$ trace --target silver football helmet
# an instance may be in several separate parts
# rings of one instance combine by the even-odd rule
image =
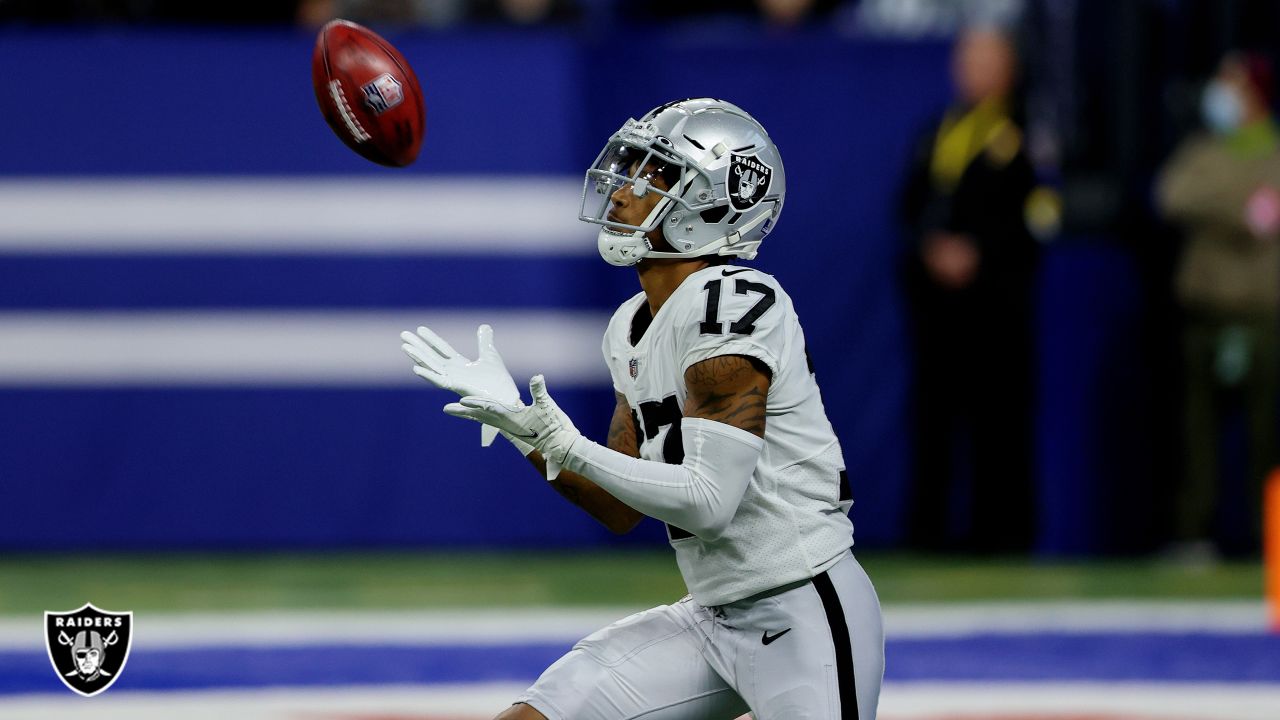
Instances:
[[[638,120],[629,119],[610,139],[585,177],[579,220],[601,225],[597,246],[603,258],[612,265],[631,266],[645,258],[689,258],[715,254],[753,259],[763,238],[772,230],[781,211],[785,195],[785,175],[779,151],[760,124],[741,108],[721,100],[702,98],[670,102],[651,111]],[[627,225],[609,217],[614,192],[627,187],[639,198],[651,192],[662,196],[642,225]],[[645,235],[659,227],[675,252],[655,251]],[[651,183],[660,175],[671,188],[664,191]]]

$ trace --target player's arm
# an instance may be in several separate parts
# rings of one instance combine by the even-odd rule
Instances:
[[[706,419],[738,427],[763,438],[765,424],[765,410],[769,381],[768,369],[756,359],[737,355],[710,358],[691,366],[685,374],[687,391],[686,416]],[[645,516],[619,500],[583,475],[564,470],[550,484],[564,497],[585,510],[615,533],[627,533]],[[623,394],[616,393],[617,403],[611,423],[607,445],[610,449],[634,458],[639,456],[635,423],[629,406]],[[539,452],[535,451],[527,456],[545,477],[545,461]]]
[[[540,375],[529,383],[534,405],[515,409],[488,398],[469,396],[445,408],[446,413],[490,424],[515,436],[527,438],[547,459],[552,478],[561,467],[584,477],[616,499],[640,512],[686,530],[704,540],[714,541],[724,533],[744,496],[763,447],[763,423],[751,407],[758,403],[755,390],[761,385],[748,374],[726,367],[725,372],[711,372],[695,391],[702,415],[684,417],[680,426],[685,459],[679,465],[636,459],[583,438],[551,398]]]
[[[768,368],[756,358],[740,355],[726,355],[709,358],[691,366],[685,371],[686,395],[685,416],[710,420],[739,428],[762,438],[765,431],[765,414],[770,375]]]
[[[599,486],[580,474],[565,470],[549,483],[559,494],[585,511],[613,532],[623,534],[629,532],[643,519],[644,515],[620,501]],[[616,393],[616,405],[610,425],[607,443],[609,449],[630,457],[638,457],[638,443],[635,426],[628,403],[622,394]],[[539,451],[533,450],[526,456],[542,475],[546,477],[546,462]]]

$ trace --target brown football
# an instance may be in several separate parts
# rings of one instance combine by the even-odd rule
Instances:
[[[412,69],[400,52],[384,39],[367,28],[345,20],[333,20],[319,30],[313,54],[312,72],[315,95],[325,120],[342,141],[363,157],[383,165],[401,167],[411,164],[419,154],[425,129],[425,115],[421,87]]]

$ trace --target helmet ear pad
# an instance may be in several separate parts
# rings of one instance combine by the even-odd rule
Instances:
[[[663,237],[673,252],[687,252],[702,244],[700,237],[710,229],[708,224],[687,222],[692,214],[695,220],[698,214],[687,210],[678,204],[671,202],[671,209],[662,220],[661,227]],[[706,175],[695,172],[689,172],[687,177],[682,180],[687,185],[679,196],[689,204],[695,206],[706,202],[715,196],[714,190]],[[710,213],[719,213],[721,208],[717,207],[702,211],[703,219]]]
[[[646,239],[650,246],[650,250],[658,252],[679,252],[670,242],[667,238],[665,227],[653,230],[646,234]]]

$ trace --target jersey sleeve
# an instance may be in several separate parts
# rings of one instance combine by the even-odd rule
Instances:
[[[600,351],[604,356],[604,364],[609,370],[609,379],[613,384],[613,392],[622,393],[622,383],[618,381],[618,375],[617,370],[613,368],[618,364],[614,363],[613,350],[612,333],[604,332],[604,340],[600,345]]]
[[[767,366],[775,377],[780,373],[787,337],[786,323],[791,311],[788,299],[772,276],[746,268],[719,273],[704,282],[702,291],[688,307],[677,333],[681,375],[694,364],[710,358],[726,355],[740,355],[756,358]]]
[[[623,351],[619,345],[627,335],[627,330],[630,320],[636,309],[637,299],[644,297],[642,292],[622,304],[611,317],[602,339],[602,355],[610,374],[612,386],[616,393],[624,394],[623,383],[619,376],[620,366],[619,357]]]

